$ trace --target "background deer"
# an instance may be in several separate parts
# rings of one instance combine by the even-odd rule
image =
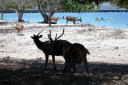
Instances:
[[[73,23],[74,25],[76,21],[78,21],[82,22],[81,18],[79,19],[75,18],[77,17],[67,16],[66,19],[67,20],[66,23],[67,25],[68,21],[73,21]]]
[[[56,25],[57,23],[57,22],[59,18],[60,17],[54,18],[56,17],[51,17],[51,18],[50,22],[55,21]]]
[[[24,27],[21,23],[17,24],[16,25],[16,26],[11,25],[17,30],[18,34],[21,32],[21,34]]]
[[[54,69],[56,69],[55,62],[55,55],[58,56],[59,56],[63,55],[63,51],[64,45],[65,47],[68,43],[69,44],[71,43],[65,40],[60,41],[58,40],[59,41],[54,40],[57,42],[54,42],[54,45],[52,41],[51,43],[52,39],[51,37],[51,33],[47,35],[49,36],[48,37],[51,41],[47,41],[43,42],[39,40],[39,39],[43,36],[39,34],[43,31],[39,32],[36,36],[35,34],[31,37],[34,41],[34,42],[38,48],[44,52],[46,60],[44,71],[45,69],[46,71],[48,60],[49,55],[52,55],[53,65],[54,63]],[[55,39],[60,39],[59,38],[64,34],[64,29],[63,32],[58,38],[57,35]]]

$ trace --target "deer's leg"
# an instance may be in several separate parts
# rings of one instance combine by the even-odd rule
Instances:
[[[44,71],[45,69],[46,71],[48,61],[49,55],[45,55],[46,60],[45,65]]]
[[[55,61],[55,57],[56,56],[52,55],[52,58],[54,66],[54,70],[56,70]]]
[[[89,77],[90,81],[92,81],[91,77],[89,73],[88,67],[87,58],[85,58],[83,62],[87,72]]]
[[[22,33],[22,28],[21,30],[21,35]]]
[[[75,24],[75,20],[74,19],[73,24]]]
[[[88,74],[89,74],[88,67],[87,59],[85,57],[83,64],[84,62],[84,65]]]
[[[68,56],[64,55],[65,62],[65,66],[63,70],[65,73],[67,70],[67,63],[68,65],[67,61],[68,63],[67,57]]]
[[[57,24],[57,21],[54,22]]]
[[[73,66],[72,62],[68,62],[67,67],[67,75],[68,73],[66,80],[69,81],[71,81],[69,80],[73,77],[72,66]]]
[[[73,73],[77,72],[76,71],[76,68],[74,63],[73,65]]]
[[[65,61],[65,66],[63,70],[65,73],[66,71],[67,66],[66,63],[66,59]]]
[[[19,29],[18,31],[18,35],[20,33]]]
[[[68,21],[67,19],[66,24],[67,26]]]

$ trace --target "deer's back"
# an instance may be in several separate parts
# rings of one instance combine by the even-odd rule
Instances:
[[[45,54],[52,55],[57,55],[58,56],[63,55],[63,51],[64,47],[71,44],[71,43],[65,40],[58,40],[53,42],[47,41],[43,42],[42,45],[42,49]]]
[[[71,45],[71,43],[65,40],[57,40],[53,42],[53,46],[54,50],[57,55],[63,55],[63,50],[66,46]]]
[[[66,16],[66,20],[73,21],[77,18],[70,16],[68,16],[67,18]]]
[[[73,43],[75,44],[72,44],[70,49],[69,54],[70,57],[74,63],[82,63],[83,58],[86,58],[86,54],[89,54],[89,52],[83,45],[78,43]]]

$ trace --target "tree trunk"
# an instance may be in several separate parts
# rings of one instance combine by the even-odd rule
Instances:
[[[23,22],[22,18],[22,14],[20,13],[19,12],[18,18],[18,22]]]
[[[44,23],[48,23],[48,16],[46,15],[44,16],[43,14],[42,16],[44,19],[43,23],[44,21]]]
[[[49,16],[48,19],[49,23],[48,21],[49,24],[49,27],[51,27],[51,16]]]
[[[43,13],[41,9],[41,7],[38,3],[38,9],[40,12],[44,20],[43,23],[48,23],[48,15],[45,14],[47,13]]]
[[[3,9],[1,9],[1,20],[3,20]]]
[[[18,22],[23,22],[25,20],[22,20],[24,9],[22,10],[16,11],[18,16]]]

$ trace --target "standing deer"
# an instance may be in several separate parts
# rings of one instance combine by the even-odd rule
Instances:
[[[65,66],[64,70],[69,72],[70,74],[73,67],[73,72],[77,71],[76,70],[75,64],[76,65],[77,64],[81,64],[83,62],[87,72],[90,77],[88,69],[87,57],[86,59],[87,54],[90,54],[88,50],[81,44],[77,43],[73,43],[75,44],[70,44],[63,46],[63,51],[62,49],[63,53],[63,57],[65,58]],[[62,40],[57,40],[56,37],[54,41],[51,37],[49,39],[53,44],[54,47],[58,47],[59,49],[60,45],[59,46],[56,42],[60,41],[64,41]],[[72,75],[69,75],[68,79],[66,80],[70,80],[70,79]],[[59,42],[61,43],[63,42]],[[51,36],[51,33],[50,34]]]
[[[21,31],[21,34],[24,27],[21,23],[17,24],[16,25],[16,26],[11,25],[18,31],[18,35]]]
[[[76,65],[77,64],[81,64],[83,62],[84,65],[87,72],[90,78],[89,72],[88,69],[87,57],[86,59],[88,53],[89,54],[90,54],[88,50],[81,44],[77,43],[72,44],[69,48],[65,48],[66,50],[67,51],[63,54],[67,54],[68,55],[63,55],[68,58],[67,65],[67,71],[70,73],[71,73],[73,67],[73,72],[77,71],[76,70],[75,64]],[[70,79],[72,75],[72,74],[69,74],[69,78],[68,76],[67,80],[71,80]]]
[[[54,63],[54,69],[56,69],[55,62],[55,55],[58,56],[64,55],[63,54],[63,50],[64,46],[68,45],[69,44],[71,43],[65,40],[61,40],[63,41],[58,40],[57,42],[54,42],[54,45],[52,41],[51,43],[52,40],[51,35],[51,33],[49,34],[48,35],[49,38],[51,41],[48,41],[43,42],[38,39],[42,37],[43,36],[39,34],[43,31],[43,30],[40,32],[36,35],[35,34],[31,37],[34,41],[34,42],[38,48],[44,52],[46,60],[44,71],[45,69],[46,71],[48,60],[49,55],[52,55],[53,65]],[[57,35],[55,39],[57,39],[63,35],[64,33],[64,29],[63,32],[58,38]]]
[[[65,48],[72,45],[73,44],[66,40],[58,40],[61,36],[62,38],[62,36],[64,33],[64,28],[62,34],[58,37],[57,38],[57,33],[55,39],[53,40],[51,36],[51,30],[49,35],[48,33],[48,37],[51,42],[53,46],[54,50],[58,51],[61,55],[62,56],[64,57],[65,61],[65,66],[64,71],[66,71],[67,63],[66,63],[68,59],[66,58],[68,57],[63,56],[64,54]]]
[[[57,23],[57,22],[59,18],[60,17],[54,18],[56,17],[51,17],[51,18],[50,22],[55,21],[56,25]]]
[[[74,25],[76,21],[78,21],[82,22],[81,18],[79,19],[75,18],[77,17],[67,16],[66,19],[67,20],[66,23],[67,25],[68,21],[73,21],[73,23]]]

